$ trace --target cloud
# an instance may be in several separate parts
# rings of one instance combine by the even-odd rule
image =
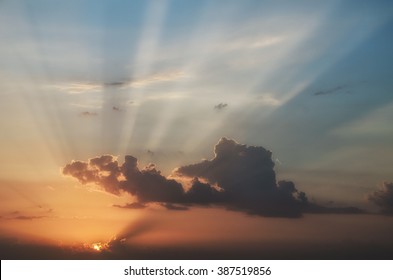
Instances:
[[[94,183],[102,187],[106,191],[110,193],[118,195],[121,192],[118,186],[120,173],[119,167],[115,157],[110,155],[104,155],[102,156],[91,159],[87,162],[79,161],[73,161],[69,164],[66,165],[63,169],[63,174],[71,176],[77,178],[80,183],[85,184],[90,183]]]
[[[330,94],[335,93],[347,87],[346,85],[339,85],[341,86],[336,86],[336,87],[325,90],[323,90],[316,92],[313,93],[314,96]]]
[[[51,85],[49,87],[66,92],[70,94],[80,94],[88,92],[94,92],[102,90],[102,85],[98,83],[90,82],[74,82],[70,83],[63,83],[59,84]]]
[[[150,75],[132,80],[129,84],[130,87],[139,88],[143,87],[148,86],[155,83],[164,82],[174,81],[179,79],[185,77],[185,73],[181,71],[166,71],[159,73]]]
[[[242,211],[251,214],[266,216],[289,217],[300,217],[304,212],[317,213],[354,213],[358,211],[353,208],[334,208],[324,207],[309,202],[305,193],[298,190],[293,182],[284,180],[277,182],[271,152],[262,147],[246,146],[226,138],[221,138],[214,148],[214,158],[210,160],[205,160],[198,163],[179,167],[171,174],[171,178],[164,177],[152,162],[140,170],[136,157],[129,155],[125,156],[124,162],[121,166],[113,155],[106,155],[90,159],[86,162],[80,161],[73,161],[63,168],[63,174],[74,177],[82,184],[93,183],[110,193],[119,195],[123,192],[133,195],[137,200],[137,202],[124,205],[112,205],[119,208],[142,209],[147,203],[159,203],[164,207],[170,210],[186,210],[193,205],[214,205],[224,207],[230,210]],[[187,189],[181,183],[173,178],[191,183]]]
[[[103,84],[106,87],[123,87],[127,85],[129,83],[126,81],[116,81],[112,82],[107,82]]]
[[[189,208],[185,206],[170,204],[172,203],[164,203],[160,205],[162,206],[168,210],[180,211],[184,211],[189,210]]]
[[[114,111],[121,111],[121,109],[119,107],[115,106],[113,106],[112,109]]]
[[[134,203],[128,203],[124,205],[116,205],[118,204],[111,205],[114,207],[126,209],[143,209],[147,207],[145,204],[137,202],[132,202]]]
[[[277,185],[274,169],[274,163],[271,158],[272,153],[262,147],[247,146],[237,143],[233,140],[222,138],[214,148],[215,157],[211,160],[205,160],[199,163],[181,167],[176,170],[176,173],[181,176],[198,177],[205,179],[210,184],[217,185],[224,191],[225,197],[221,197],[229,209],[245,211],[249,213],[267,216],[281,216],[296,217],[301,215],[304,202],[296,197],[299,193],[292,182],[288,181],[280,181]]]
[[[107,82],[97,81],[78,81],[66,82],[51,84],[47,85],[48,88],[53,89],[59,90],[71,94],[81,94],[93,92],[98,92],[104,90],[105,88],[112,89],[142,88],[155,84],[163,82],[168,82],[175,81],[182,78],[187,77],[183,71],[172,70],[168,70],[157,73],[148,74],[144,76],[140,77],[136,77],[132,79],[116,80]]]
[[[21,215],[17,216],[9,218],[7,219],[23,220],[32,220],[46,218],[46,216],[34,216],[24,215]]]
[[[80,116],[85,117],[90,117],[97,116],[98,114],[94,112],[85,111],[81,113],[80,112]]]
[[[227,107],[229,105],[226,103],[220,103],[216,105],[215,104],[214,109],[219,110],[221,110]]]
[[[368,195],[368,200],[381,208],[381,213],[384,214],[389,215],[393,215],[393,182],[384,182],[382,190],[378,190]]]

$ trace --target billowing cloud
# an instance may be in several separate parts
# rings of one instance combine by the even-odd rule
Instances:
[[[63,168],[63,174],[75,177],[82,184],[92,183],[98,185],[107,192],[118,195],[123,192],[133,195],[138,201],[124,206],[116,205],[113,207],[139,209],[150,203],[159,203],[164,207],[170,210],[186,210],[193,205],[219,205],[228,209],[264,216],[299,217],[305,212],[320,213],[357,213],[351,208],[331,208],[319,206],[309,202],[305,193],[298,191],[293,182],[289,181],[277,181],[271,152],[262,147],[248,146],[240,144],[231,139],[221,138],[214,149],[215,155],[213,159],[177,168],[173,173],[173,178],[181,178],[190,182],[190,186],[186,188],[180,183],[174,179],[163,176],[153,163],[139,169],[137,158],[127,155],[123,164],[119,165],[116,157],[109,155],[93,158],[86,162],[80,161],[74,161]]]
[[[74,161],[66,165],[63,169],[63,174],[68,175],[74,177],[78,179],[80,183],[85,184],[90,183],[94,183],[102,187],[106,191],[117,195],[120,193],[119,184],[119,180],[120,172],[118,164],[115,157],[108,155],[104,155],[102,156],[91,159],[87,162],[79,161]]]
[[[393,215],[393,182],[384,182],[382,190],[378,190],[368,195],[368,200],[381,208],[381,213],[388,215]]]
[[[205,160],[199,163],[181,167],[176,170],[177,175],[203,178],[210,184],[219,186],[224,192],[225,196],[224,200],[230,209],[236,209],[245,211],[249,213],[267,216],[286,216],[295,217],[301,215],[304,200],[298,199],[299,193],[292,182],[288,181],[282,181],[277,184],[274,169],[274,163],[271,158],[272,153],[262,147],[246,146],[229,139],[222,138],[214,148],[215,157],[211,160]]]

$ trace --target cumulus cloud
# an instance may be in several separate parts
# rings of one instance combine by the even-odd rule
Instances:
[[[381,208],[381,213],[388,215],[393,215],[393,182],[384,182],[382,190],[378,190],[368,195],[368,200]]]
[[[88,162],[78,161],[73,161],[69,164],[66,165],[63,169],[63,174],[71,176],[77,178],[79,182],[83,184],[94,183],[102,187],[106,191],[110,193],[118,195],[120,193],[119,184],[119,177],[121,173],[119,169],[118,163],[115,156],[110,155],[103,155],[103,156],[90,159]]]
[[[222,138],[214,148],[215,157],[211,160],[205,160],[199,163],[181,167],[176,170],[176,173],[181,176],[197,177],[205,179],[210,184],[217,185],[224,191],[221,197],[230,209],[245,211],[249,213],[267,216],[283,216],[296,217],[301,215],[304,202],[297,197],[299,193],[295,187],[294,183],[287,181],[276,182],[276,177],[274,169],[274,163],[271,157],[272,153],[262,147],[247,146],[237,143],[233,140]]]
[[[175,170],[170,178],[164,177],[154,164],[149,164],[143,168],[139,168],[137,159],[129,155],[125,156],[124,163],[120,165],[114,156],[109,155],[93,158],[87,161],[74,161],[63,168],[63,174],[74,177],[82,184],[94,183],[107,192],[118,195],[123,192],[133,195],[138,201],[123,206],[115,205],[113,207],[139,209],[150,203],[157,203],[169,210],[186,210],[193,205],[218,205],[231,210],[242,211],[251,214],[266,216],[291,217],[300,217],[304,212],[323,213],[354,213],[354,209],[322,207],[309,202],[305,193],[298,190],[293,182],[284,180],[277,182],[271,152],[262,147],[248,146],[240,144],[231,139],[221,138],[214,149],[215,158],[197,163],[180,167]],[[189,187],[185,188],[180,182],[172,178],[190,181]]]

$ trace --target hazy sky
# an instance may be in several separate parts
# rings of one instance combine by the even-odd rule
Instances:
[[[160,170],[163,177],[174,178],[186,188],[191,185],[172,170],[192,164],[197,168],[216,166],[214,148],[222,137],[235,140],[232,144],[234,149],[249,149],[243,145],[262,147],[272,152],[276,180],[293,180],[298,193],[305,192],[309,202],[326,207],[355,207],[375,213],[380,205],[387,213],[393,209],[393,163],[393,67],[393,2],[380,0],[374,1],[199,1],[96,1],[2,0],[0,4],[0,155],[0,216],[4,234],[12,233],[62,242],[81,242],[86,239],[108,238],[150,211],[174,215],[154,202],[181,203],[167,207],[183,207],[192,200],[160,200],[149,198],[141,202],[153,202],[147,209],[131,210],[112,206],[135,202],[139,198],[127,184],[131,184],[126,172],[120,171],[126,154],[138,158],[139,170]],[[84,162],[102,155],[114,155],[109,161],[118,161],[116,182],[121,190],[109,191],[105,182],[85,179],[74,173],[64,174],[64,167],[76,161]],[[183,175],[200,177],[204,184],[227,190],[220,175],[185,168]],[[251,227],[258,219],[211,208],[214,217],[230,215]],[[205,220],[204,211],[193,208],[175,215],[193,215],[197,221]],[[378,221],[381,234],[391,233],[391,219],[386,217],[388,225]],[[367,199],[367,195],[379,189],[382,200]],[[67,231],[58,231],[58,224],[67,225]],[[156,167],[142,168],[152,162]]]

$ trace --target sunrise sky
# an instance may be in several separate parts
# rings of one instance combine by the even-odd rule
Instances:
[[[393,232],[393,67],[393,3],[389,1],[261,1],[193,1],[97,1],[1,0],[0,5],[0,224],[2,243],[21,241],[64,246],[108,241],[116,236],[138,245],[171,247],[191,244],[218,251],[230,244],[235,248],[255,248],[269,242],[276,244],[319,244],[357,242],[382,245],[391,240]]]

